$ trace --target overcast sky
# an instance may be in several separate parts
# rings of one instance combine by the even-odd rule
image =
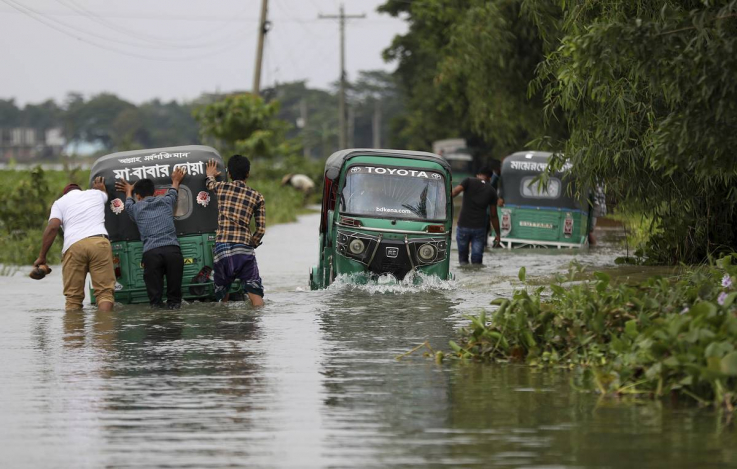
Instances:
[[[154,98],[190,100],[204,92],[250,90],[252,86],[260,0],[0,0],[0,99],[14,98],[18,104],[35,103],[51,98],[61,101],[68,92],[75,91],[88,95],[106,91],[138,103]],[[307,79],[309,86],[325,88],[339,76],[339,28],[336,20],[317,20],[318,13],[337,14],[340,0],[269,0],[269,19],[273,26],[267,37],[261,88],[280,82]],[[344,0],[346,14],[366,14],[366,18],[348,21],[346,31],[346,56],[349,78],[355,78],[358,70],[382,69],[393,70],[394,64],[385,64],[380,55],[395,35],[407,31],[405,22],[375,12],[383,0]]]

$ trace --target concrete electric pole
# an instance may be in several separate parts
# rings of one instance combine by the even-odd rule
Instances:
[[[361,19],[366,17],[366,14],[356,15],[345,15],[343,3],[340,7],[339,15],[325,15],[319,14],[319,19],[338,19],[340,26],[340,71],[339,111],[339,145],[340,149],[346,148],[347,138],[347,126],[346,117],[345,94],[346,82],[345,59],[345,19]]]
[[[264,44],[265,36],[269,29],[270,24],[267,20],[268,0],[262,0],[260,18],[259,22],[258,37],[255,66],[254,68],[253,89],[253,94],[258,95],[260,92],[260,83]]]

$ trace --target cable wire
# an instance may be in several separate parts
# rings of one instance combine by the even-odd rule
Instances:
[[[63,34],[86,44],[105,50],[136,58],[153,61],[176,62],[194,60],[219,54],[240,44],[235,41],[222,47],[209,52],[185,57],[156,57],[148,56],[128,51],[115,47],[95,42],[62,28],[45,18],[42,14],[36,15],[32,9],[27,9],[22,5],[17,4],[14,0],[0,0],[11,7],[40,23]]]

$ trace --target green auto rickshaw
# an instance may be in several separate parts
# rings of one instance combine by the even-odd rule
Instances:
[[[310,285],[312,290],[326,288],[339,276],[350,276],[359,280],[390,274],[398,280],[403,280],[411,273],[419,272],[445,280],[450,278],[449,265],[453,211],[451,195],[451,173],[449,163],[438,155],[423,152],[371,149],[349,149],[334,153],[328,159],[325,166],[321,220],[319,232],[319,263],[310,270]]]
[[[108,201],[105,211],[105,225],[111,241],[116,280],[115,289],[115,301],[123,303],[148,303],[142,264],[143,246],[137,227],[125,211],[125,194],[115,191],[115,181],[122,178],[132,183],[145,178],[153,180],[156,188],[155,196],[163,195],[171,185],[170,175],[175,167],[183,166],[187,168],[186,176],[180,186],[178,200],[174,215],[174,222],[184,260],[183,297],[187,300],[214,300],[214,290],[212,276],[214,243],[218,222],[217,199],[205,187],[206,180],[205,165],[211,158],[217,162],[218,170],[225,175],[224,162],[216,150],[207,146],[185,146],[118,152],[99,158],[91,168],[90,183],[98,176],[104,177],[108,195]],[[239,283],[235,283],[230,291],[237,296],[242,293]],[[95,299],[91,291],[93,304]]]
[[[540,183],[539,176],[546,171],[552,154],[548,152],[530,151],[515,153],[505,158],[502,163],[500,183],[500,196],[504,201],[504,206],[498,211],[500,219],[501,245],[507,248],[530,247],[577,248],[587,247],[590,222],[589,214],[590,210],[586,197],[577,196],[577,189],[568,165],[561,171],[551,175],[546,185]]]

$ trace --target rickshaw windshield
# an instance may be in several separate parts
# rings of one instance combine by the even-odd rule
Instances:
[[[387,218],[399,218],[419,220],[436,220],[441,221],[446,219],[446,203],[445,182],[443,176],[439,173],[431,171],[367,166],[353,166],[349,170],[341,196],[341,211],[348,214]]]

